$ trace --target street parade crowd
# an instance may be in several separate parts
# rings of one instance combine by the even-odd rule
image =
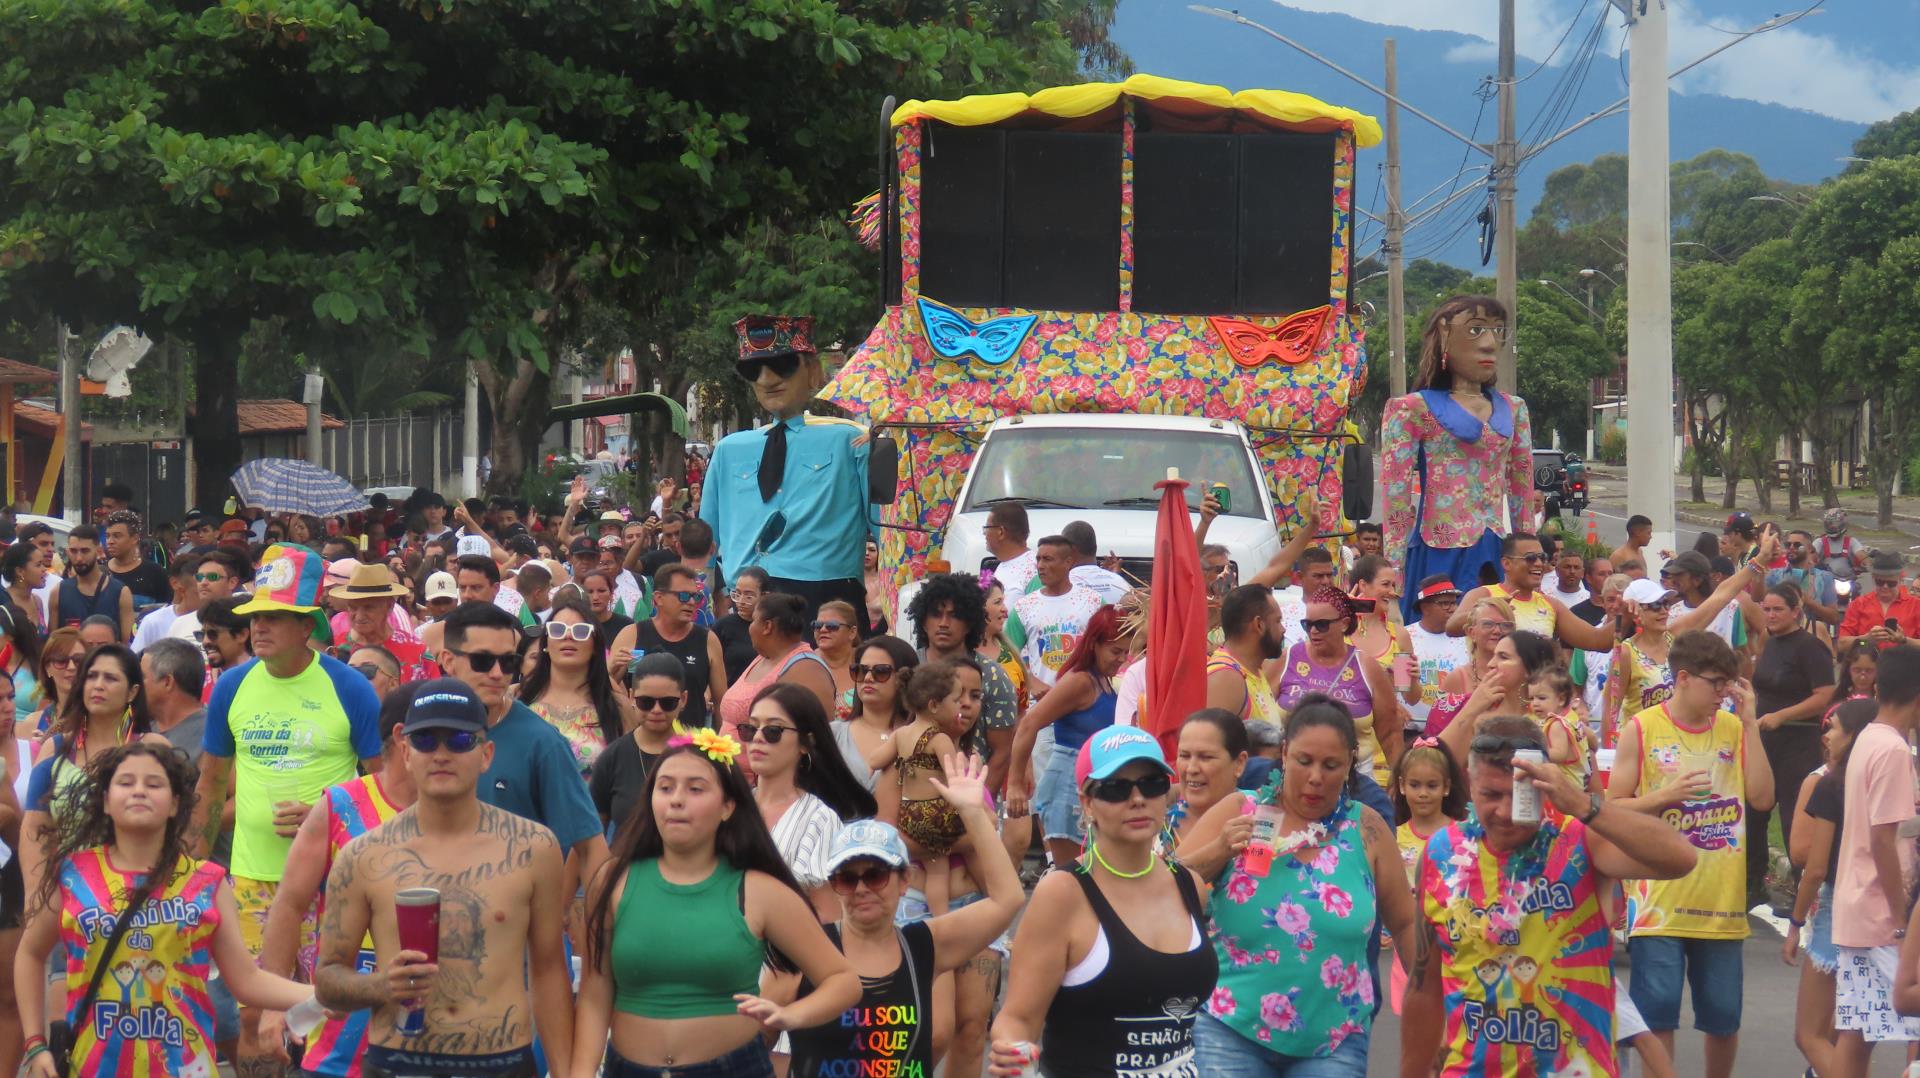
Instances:
[[[1222,507],[1210,493],[1197,504],[1208,619],[1204,709],[1148,715],[1150,587],[1115,570],[1086,522],[1036,536],[1019,498],[994,505],[985,528],[993,564],[930,569],[891,611],[870,520],[863,427],[806,412],[822,380],[805,318],[744,318],[737,364],[769,422],[727,437],[646,505],[599,504],[579,482],[554,516],[507,497],[453,502],[430,490],[329,519],[249,508],[193,513],[163,542],[117,487],[61,545],[46,523],[17,523],[0,558],[0,723],[0,839],[0,948],[13,958],[0,1003],[0,1073],[119,1075],[485,1076],[992,1075],[1359,1078],[1377,1055],[1416,1075],[1741,1074],[1799,1065],[1736,1059],[1749,909],[1778,901],[1801,977],[1794,1033],[1809,1074],[1856,1076],[1920,1038],[1913,736],[1920,706],[1920,607],[1897,556],[1870,552],[1833,513],[1818,536],[1733,516],[1696,550],[1653,551],[1644,519],[1606,556],[1541,532],[1520,457],[1531,451],[1524,403],[1490,386],[1507,314],[1484,296],[1442,304],[1426,332],[1415,392],[1390,404],[1384,427],[1385,520],[1336,537],[1296,527],[1270,564],[1232,569],[1204,532]],[[1486,478],[1516,504],[1509,529],[1446,492]],[[1792,870],[1768,893],[1774,820]],[[1374,1037],[1382,1006],[1398,1013],[1399,1044]],[[1699,1036],[1677,1037],[1685,995]],[[1177,728],[1173,759],[1150,731]]]

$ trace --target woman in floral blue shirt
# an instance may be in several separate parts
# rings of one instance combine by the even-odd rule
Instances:
[[[1399,940],[1412,938],[1416,910],[1391,826],[1351,794],[1359,738],[1346,708],[1325,696],[1310,693],[1288,714],[1281,761],[1268,785],[1255,794],[1233,794],[1209,810],[1180,848],[1180,860],[1215,885],[1211,906],[1211,935],[1220,961],[1219,981],[1194,1029],[1199,1071],[1213,1078],[1310,1073],[1314,1078],[1364,1078],[1377,989],[1367,949],[1376,918]],[[1270,839],[1254,845],[1256,827]]]

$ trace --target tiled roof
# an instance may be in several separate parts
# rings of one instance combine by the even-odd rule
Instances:
[[[53,384],[58,382],[58,371],[34,365],[4,358],[0,358],[0,383],[32,383]]]
[[[260,400],[241,400],[236,403],[240,436],[281,433],[305,433],[307,421],[305,405],[284,398]],[[342,421],[322,413],[322,429],[341,429],[346,426]]]
[[[25,402],[16,402],[14,414],[17,433],[24,433],[46,438],[51,438],[56,430],[56,423],[58,415],[55,411]],[[82,438],[90,438],[93,429],[91,424],[82,423]]]

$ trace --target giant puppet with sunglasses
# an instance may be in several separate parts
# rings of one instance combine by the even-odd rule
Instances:
[[[702,517],[712,524],[719,546],[722,571],[730,581],[741,569],[757,565],[770,576],[765,590],[801,596],[811,620],[821,603],[838,598],[854,607],[862,639],[869,635],[862,555],[873,528],[869,494],[867,432],[850,421],[808,414],[805,409],[825,383],[814,342],[811,317],[754,315],[740,319],[734,327],[740,339],[736,368],[771,421],[766,427],[733,433],[717,444],[703,484]]]
[[[1496,298],[1482,295],[1458,295],[1441,303],[1431,315],[1422,336],[1419,366],[1412,392],[1388,402],[1382,417],[1382,477],[1385,505],[1383,549],[1410,581],[1445,572],[1463,592],[1500,579],[1500,540],[1514,530],[1529,530],[1533,495],[1531,429],[1526,402],[1494,388],[1498,358],[1512,326],[1508,312]],[[1403,614],[1409,622],[1419,616],[1412,594],[1403,599]]]

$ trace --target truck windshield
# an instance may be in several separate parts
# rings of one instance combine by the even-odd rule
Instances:
[[[1256,478],[1245,442],[1231,435],[1200,431],[1050,427],[1006,427],[993,432],[980,452],[961,512],[981,510],[1002,499],[1029,499],[1087,508],[1153,508],[1160,500],[1153,486],[1172,467],[1193,484],[1186,494],[1190,506],[1199,509],[1201,484],[1225,483],[1230,493],[1230,515],[1257,519],[1263,514]]]

